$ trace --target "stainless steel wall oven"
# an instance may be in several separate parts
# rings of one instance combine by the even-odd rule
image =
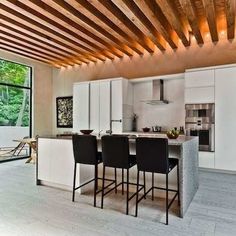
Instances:
[[[215,148],[215,104],[211,103],[207,103],[209,104],[187,104],[185,105],[185,109],[186,113],[185,120],[186,135],[194,136],[198,136],[199,138],[199,150],[203,151],[207,151],[214,152]]]

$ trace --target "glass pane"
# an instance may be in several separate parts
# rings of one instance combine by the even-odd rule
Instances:
[[[24,138],[29,136],[30,130],[30,90],[17,88],[5,85],[0,85],[0,161],[5,159],[19,157],[23,156],[28,155],[29,151],[27,145],[25,146],[20,145],[20,140]]]
[[[18,64],[0,59],[0,83],[5,83],[10,84],[19,85],[27,87],[31,86],[30,85],[30,67]]]

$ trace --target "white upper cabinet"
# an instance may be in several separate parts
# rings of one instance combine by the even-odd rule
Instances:
[[[98,81],[94,82],[91,82],[90,85],[90,129],[94,130],[95,133],[98,133],[100,130],[100,119],[99,115],[100,111],[100,82]]]
[[[110,91],[111,84],[110,80],[103,80],[105,81],[100,81],[100,104],[99,106],[100,110],[99,115],[100,125],[100,130],[102,130],[104,134],[105,131],[110,129],[111,110],[111,89]]]
[[[192,71],[187,71],[185,74],[185,104],[189,104],[208,103],[214,103],[215,101],[215,87],[214,89],[215,83],[214,72],[213,68],[212,70],[206,69],[208,70]]]
[[[197,88],[186,88],[185,91],[185,104],[192,104],[209,103],[214,103],[215,101],[215,88],[213,87],[201,87]]]
[[[236,171],[236,149],[235,145],[236,131],[236,67],[232,68],[215,69],[215,73],[215,107],[215,169],[220,169]]]
[[[185,73],[185,88],[202,87],[214,86],[215,84],[214,76],[214,72],[213,68],[212,70],[207,69],[209,70],[195,71],[190,71]]]
[[[89,129],[89,113],[90,113],[89,109],[90,99],[90,84],[88,83],[77,83],[79,84],[75,84],[73,90],[74,90],[73,93],[74,98],[73,99],[73,130],[74,132],[78,132],[82,129]]]
[[[115,80],[111,81],[111,109],[112,107],[111,114],[111,119],[114,120],[123,120],[123,82],[120,78],[119,80]],[[112,122],[112,131],[116,133],[122,131],[122,122]]]

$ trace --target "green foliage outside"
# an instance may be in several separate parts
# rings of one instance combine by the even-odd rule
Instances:
[[[2,60],[0,60],[0,83],[6,83],[6,85],[0,85],[0,126],[29,126],[29,90],[20,88],[11,87],[10,84],[19,85],[27,87],[29,86],[29,67]]]

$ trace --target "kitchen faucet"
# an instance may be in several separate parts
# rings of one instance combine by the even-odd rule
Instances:
[[[121,124],[122,120],[123,119],[116,120],[112,120],[111,118],[110,123],[110,129],[105,132],[110,135],[112,134],[112,123],[115,122],[120,122]]]

